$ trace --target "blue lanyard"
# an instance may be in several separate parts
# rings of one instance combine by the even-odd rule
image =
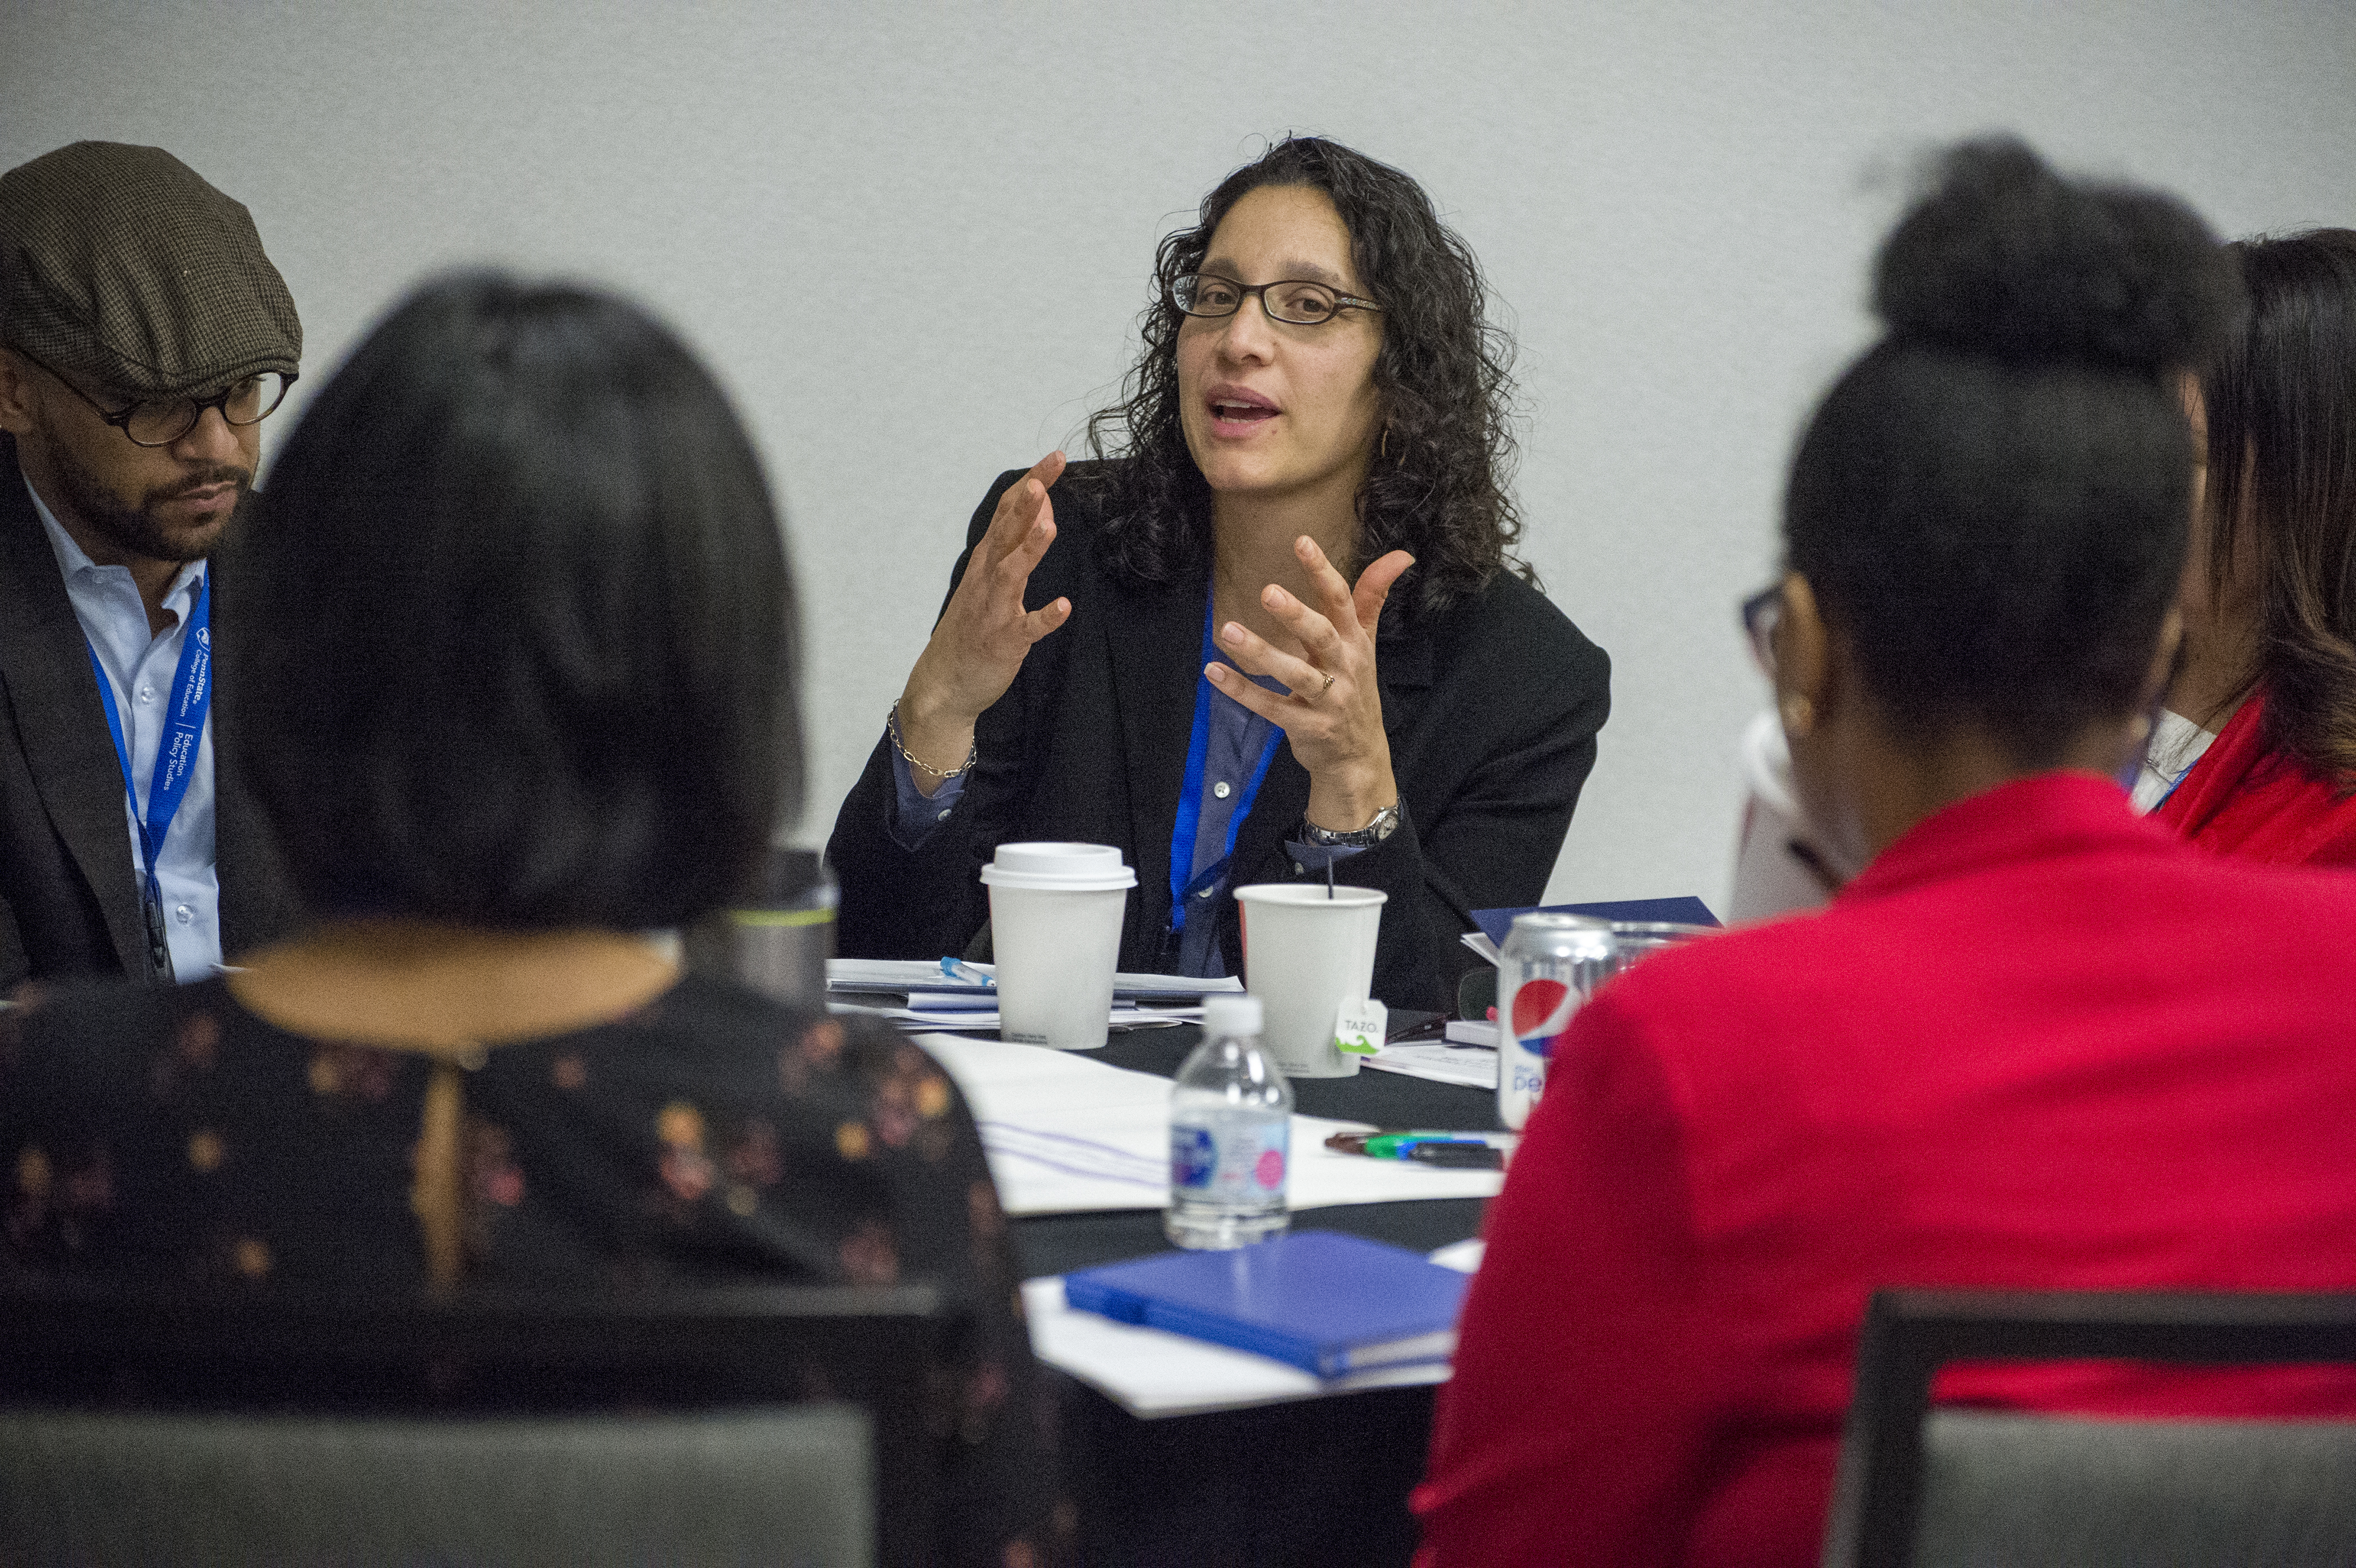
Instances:
[[[199,586],[175,674],[166,730],[158,748],[151,780],[146,817],[140,818],[126,736],[109,678],[93,646],[87,647],[139,836],[143,860],[144,898],[151,956],[159,973],[168,978],[172,972],[163,918],[161,889],[156,869],[158,855],[192,778],[210,703],[209,575]]]
[[[1213,701],[1217,693],[1206,675],[1199,674],[1185,775],[1173,831],[1170,866],[1172,904],[1169,930],[1173,940],[1183,932],[1189,903],[1218,885],[1227,876],[1237,835],[1264,780],[1283,732],[1273,724],[1256,766],[1228,817],[1221,856],[1199,875],[1189,878],[1200,822]],[[1216,657],[1212,641],[1212,607],[1206,598],[1201,662],[1206,666]]]

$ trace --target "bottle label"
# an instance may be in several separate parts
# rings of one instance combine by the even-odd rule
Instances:
[[[1233,1123],[1216,1129],[1204,1125],[1173,1124],[1172,1133],[1171,1179],[1173,1189],[1220,1200],[1260,1204],[1283,1192],[1288,1169],[1290,1118],[1269,1122]]]

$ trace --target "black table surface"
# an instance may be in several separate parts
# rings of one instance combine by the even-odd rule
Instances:
[[[1406,1496],[1422,1473],[1435,1391],[1430,1387],[1379,1390],[1245,1410],[1141,1422],[1078,1381],[1051,1371],[1058,1385],[1066,1484],[1079,1509],[1082,1561],[1090,1564],[1348,1564],[1352,1568],[1408,1563],[1417,1539]],[[1293,1079],[1297,1112],[1398,1129],[1496,1130],[1493,1093],[1365,1069],[1350,1078]],[[1012,1227],[1026,1275],[1055,1274],[1169,1250],[1158,1209],[1025,1217]],[[1322,1208],[1294,1213],[1292,1228],[1342,1230],[1425,1252],[1478,1234],[1485,1199],[1439,1199]],[[1201,1036],[1193,1026],[1117,1034],[1103,1049],[1081,1054],[1122,1068],[1173,1077]]]

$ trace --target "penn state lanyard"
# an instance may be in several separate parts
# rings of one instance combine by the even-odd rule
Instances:
[[[175,979],[157,868],[159,853],[192,778],[209,707],[209,574],[199,587],[176,671],[166,733],[157,749],[145,818],[140,817],[126,736],[110,680],[92,644],[86,643],[139,837],[143,864],[143,902],[151,968],[159,978]]]
[[[1196,875],[1189,876],[1201,818],[1213,703],[1216,693],[1206,674],[1199,673],[1185,774],[1173,830],[1170,865],[1172,905],[1167,940],[1173,951],[1184,929],[1189,904],[1215,889],[1227,876],[1237,835],[1261,787],[1283,732],[1273,723],[1257,762],[1226,822],[1224,844],[1219,858]],[[1206,598],[1201,660],[1205,667],[1216,658],[1212,637],[1213,609]]]

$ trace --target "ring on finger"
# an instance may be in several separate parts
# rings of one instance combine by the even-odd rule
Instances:
[[[1320,699],[1326,694],[1333,684],[1335,680],[1333,673],[1328,671],[1323,673],[1323,682],[1316,694]]]

